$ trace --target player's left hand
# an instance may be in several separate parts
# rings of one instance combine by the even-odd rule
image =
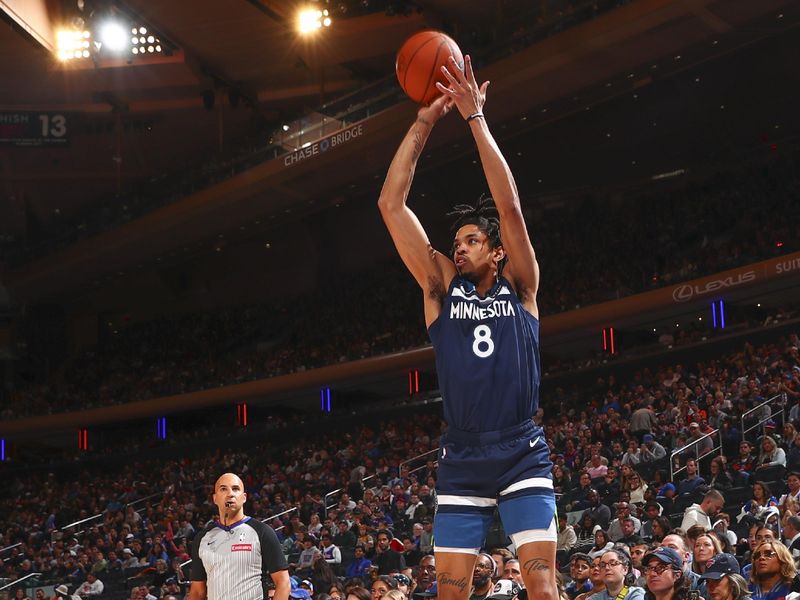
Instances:
[[[437,89],[453,101],[464,119],[476,113],[481,112],[486,100],[486,91],[490,82],[486,81],[479,86],[476,81],[472,68],[470,55],[465,55],[464,60],[464,71],[460,69],[454,58],[450,57],[448,63],[449,67],[442,66],[442,72],[448,80],[450,86],[446,86],[439,82],[436,83]]]

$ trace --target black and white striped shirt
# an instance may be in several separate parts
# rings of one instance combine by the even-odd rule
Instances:
[[[289,569],[277,538],[272,528],[251,517],[245,518],[227,527],[215,521],[210,524],[195,538],[192,548],[192,566],[191,581],[206,581],[208,600],[261,600],[267,597],[264,586],[270,573]]]

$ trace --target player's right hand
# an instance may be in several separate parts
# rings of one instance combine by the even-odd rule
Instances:
[[[453,101],[445,95],[440,95],[428,105],[420,108],[417,113],[418,119],[432,125],[448,113],[454,105]]]

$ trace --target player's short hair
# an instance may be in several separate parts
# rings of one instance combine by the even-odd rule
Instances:
[[[459,229],[465,225],[472,224],[476,225],[488,238],[492,248],[502,245],[500,234],[500,225],[496,207],[493,199],[488,196],[482,196],[473,204],[461,204],[454,206],[447,216],[455,218],[450,231],[454,233]]]

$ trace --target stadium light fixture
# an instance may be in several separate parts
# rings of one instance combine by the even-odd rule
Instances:
[[[302,34],[309,34],[321,28],[331,26],[332,20],[327,9],[321,10],[313,8],[303,8],[298,13],[297,21],[298,31]]]
[[[60,61],[67,61],[75,59],[90,58],[91,33],[87,30],[69,29],[63,29],[56,32],[56,54]]]
[[[104,48],[111,52],[120,53],[126,51],[130,45],[131,39],[122,23],[115,21],[107,21],[100,26],[100,40]]]

